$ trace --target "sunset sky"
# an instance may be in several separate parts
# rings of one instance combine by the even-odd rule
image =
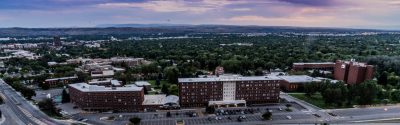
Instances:
[[[400,29],[400,0],[170,0],[166,1],[156,0],[0,0],[0,27],[91,27],[102,24],[204,24],[246,25],[281,26],[327,27],[365,28]]]

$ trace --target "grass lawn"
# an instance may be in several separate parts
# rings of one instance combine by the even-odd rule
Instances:
[[[338,108],[344,108],[342,107],[337,107],[337,105],[329,105],[325,104],[324,100],[321,94],[319,93],[317,93],[310,97],[307,96],[303,93],[287,93],[291,96],[297,98],[301,100],[303,100],[318,107],[325,109]]]
[[[148,80],[148,81],[151,85],[151,87],[156,89],[157,88],[156,84],[156,80]],[[169,84],[167,80],[161,80],[160,83],[160,85],[158,89],[161,89],[162,85],[165,84],[170,85],[170,82]]]

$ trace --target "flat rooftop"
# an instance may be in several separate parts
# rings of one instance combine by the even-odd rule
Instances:
[[[144,88],[142,87],[138,87],[134,85],[128,85],[120,87],[108,87],[96,85],[90,85],[86,83],[77,83],[73,84],[69,84],[69,86],[79,90],[83,92],[112,92],[129,91],[140,91]]]
[[[238,75],[222,75],[218,77],[204,78],[179,78],[178,81],[181,82],[212,82],[229,81],[255,81],[272,80],[280,80],[282,79],[276,76],[252,76],[246,77]]]
[[[144,100],[142,104],[145,105],[163,105],[165,102],[166,95],[165,94],[161,94],[159,95],[144,95]]]
[[[65,77],[55,78],[47,79],[44,81],[48,81],[61,80],[74,79],[78,78],[77,77],[73,76],[75,77]]]
[[[140,86],[147,86],[151,85],[149,82],[145,81],[137,81],[136,80],[135,85]]]
[[[277,76],[284,80],[290,83],[301,83],[316,82],[321,82],[321,80],[316,78],[311,77],[306,75],[293,75],[289,76]]]

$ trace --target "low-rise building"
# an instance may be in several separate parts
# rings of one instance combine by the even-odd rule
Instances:
[[[146,95],[144,96],[143,107],[144,111],[155,111],[161,109],[176,109],[180,108],[179,103],[179,97],[174,95],[171,95],[167,96],[164,94],[160,94],[158,95]]]
[[[75,76],[71,77],[67,77],[55,78],[47,79],[44,81],[45,83],[46,84],[51,88],[64,86],[72,83],[76,81],[77,79],[77,77]]]
[[[302,91],[304,89],[304,85],[307,84],[314,82],[318,82],[319,83],[323,80],[315,78],[305,75],[292,75],[290,76],[277,76],[283,80],[283,81],[280,86],[282,90],[287,91]]]
[[[142,87],[138,87],[134,85],[130,85],[119,87],[108,87],[95,85],[91,85],[84,83],[78,83],[69,85],[69,90],[71,102],[80,108],[84,110],[91,111],[101,111],[106,112],[106,111],[129,112],[142,111],[142,104],[144,100],[144,91]]]
[[[151,91],[151,84],[149,82],[145,81],[137,81],[136,80],[135,85],[139,87],[144,87],[147,91]]]
[[[93,79],[88,82],[89,85],[97,85],[109,87],[115,86],[116,87],[122,86],[121,82],[117,80],[115,80],[111,78],[106,78],[108,79]]]
[[[319,63],[293,63],[292,68],[294,70],[324,70],[333,71],[334,69],[335,63],[333,62],[321,62]]]
[[[124,65],[128,67],[132,67],[144,64],[147,62],[143,59],[145,58],[139,58],[123,57],[114,57],[110,59],[113,64],[119,64]]]

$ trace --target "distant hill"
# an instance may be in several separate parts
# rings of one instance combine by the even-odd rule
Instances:
[[[180,24],[103,24],[95,26],[99,28],[100,28],[119,27],[125,27],[140,28],[144,28],[148,27],[146,28],[153,27],[158,27],[173,26],[192,26],[194,25]]]
[[[66,35],[112,35],[135,34],[162,33],[268,33],[291,32],[315,32],[338,33],[343,33],[366,32],[383,32],[383,30],[363,29],[332,28],[297,27],[277,26],[243,26],[221,25],[183,25],[175,24],[171,25],[157,24],[120,24],[116,25],[109,24],[105,25],[101,25],[104,27],[84,28],[0,28],[0,37],[30,36],[53,36],[57,35],[61,36]]]

